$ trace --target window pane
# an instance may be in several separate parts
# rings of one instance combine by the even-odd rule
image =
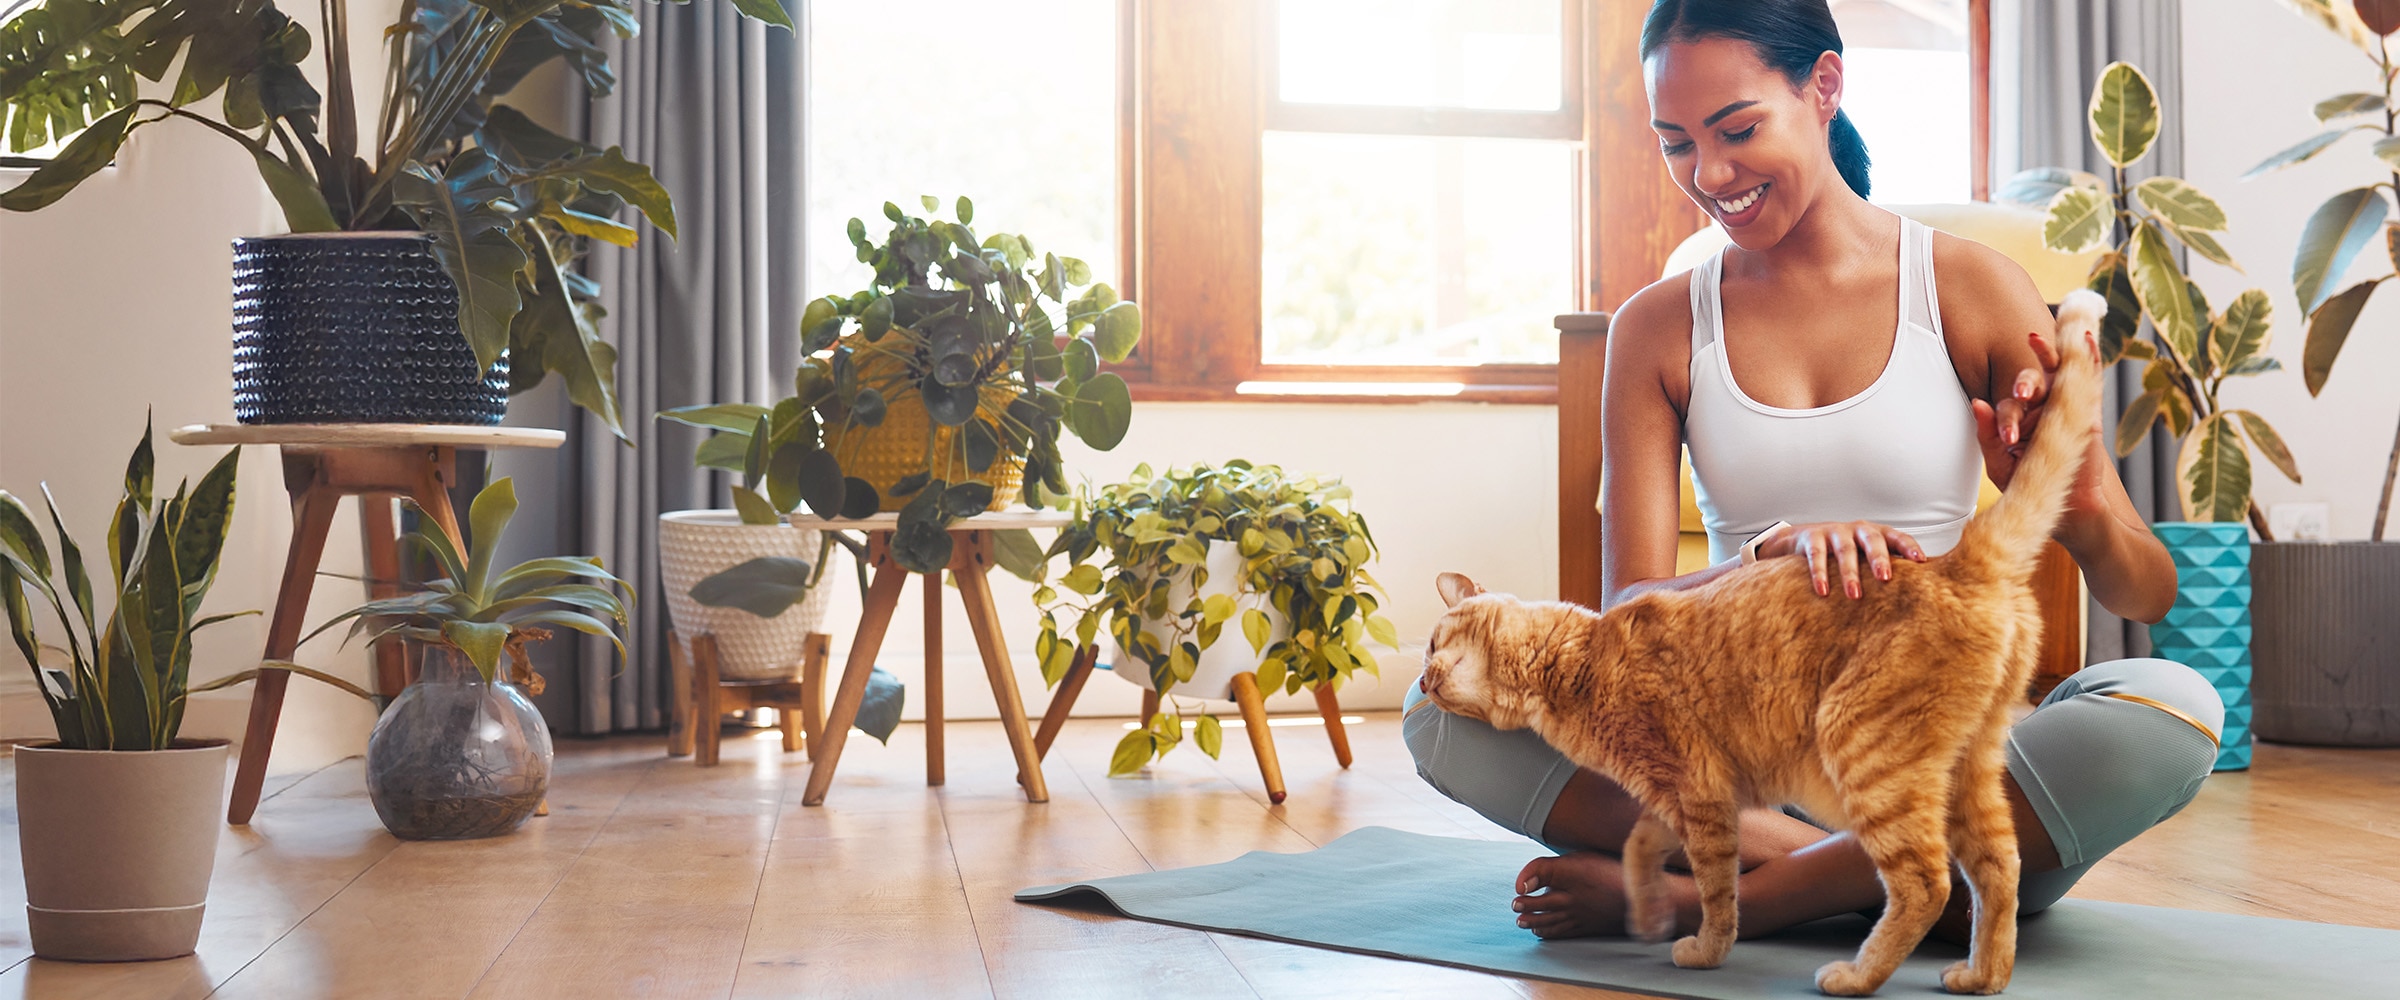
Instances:
[[[1885,204],[1905,204],[1966,201],[1972,198],[1971,81],[1967,57],[1967,0],[1838,0],[1831,6],[1844,39],[1846,73],[1843,106],[1864,139],[1871,160],[1872,198]]]
[[[1264,358],[1268,363],[1414,365],[1556,362],[1555,315],[1573,307],[1573,144],[1520,140],[1349,135],[1268,132],[1264,137]]]
[[[1286,102],[1519,110],[1557,110],[1561,93],[1560,0],[1282,0],[1279,16],[1278,96]]]
[[[872,275],[847,240],[844,226],[850,217],[865,219],[870,238],[880,241],[889,227],[880,207],[888,200],[924,217],[918,195],[936,195],[947,218],[957,195],[974,201],[976,233],[1013,232],[1029,237],[1036,250],[1084,259],[1101,281],[1117,282],[1116,0],[1011,0],[1006,4],[961,0],[835,0],[811,4],[810,128],[806,169],[808,294],[847,294],[866,286]]]

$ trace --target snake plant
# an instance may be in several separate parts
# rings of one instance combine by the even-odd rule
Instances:
[[[26,503],[0,490],[0,599],[16,647],[33,671],[64,748],[94,750],[163,750],[174,742],[184,714],[194,633],[203,627],[254,611],[198,618],[199,609],[213,582],[233,511],[238,450],[230,451],[203,476],[196,490],[180,483],[173,497],[160,503],[153,491],[154,458],[149,427],[129,461],[107,541],[115,604],[101,620],[83,554],[67,530],[45,482],[42,495],[58,543],[55,561]],[[49,647],[36,636],[36,615],[28,593],[37,594],[55,616],[66,647]],[[63,668],[43,665],[45,648],[66,664]],[[54,570],[65,577],[64,596],[52,579]]]

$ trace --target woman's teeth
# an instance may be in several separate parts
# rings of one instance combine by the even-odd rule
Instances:
[[[1738,199],[1729,201],[1721,199],[1716,200],[1716,204],[1724,214],[1733,215],[1747,210],[1756,203],[1768,186],[1761,185],[1752,189]]]

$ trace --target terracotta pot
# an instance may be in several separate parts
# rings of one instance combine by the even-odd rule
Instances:
[[[223,802],[227,745],[223,740],[178,740],[172,749],[157,751],[65,750],[54,743],[19,745],[14,752],[20,832],[30,938],[36,956],[74,961],[127,961],[171,958],[192,953],[199,935],[219,834],[218,818]]]
[[[801,601],[774,618],[761,618],[740,609],[703,606],[690,597],[691,588],[709,576],[760,557],[781,556],[816,563],[822,549],[820,532],[783,525],[743,524],[738,513],[730,510],[686,510],[661,513],[658,528],[661,571],[670,617],[681,642],[703,633],[716,636],[722,676],[731,680],[797,679],[803,663],[807,635],[822,630],[837,575],[829,570]]]

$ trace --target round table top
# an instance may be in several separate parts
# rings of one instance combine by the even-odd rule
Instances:
[[[982,513],[955,521],[947,527],[949,531],[1061,528],[1073,522],[1074,518],[1066,512],[1051,510],[1035,510],[1019,507],[1003,511]],[[863,531],[890,531],[896,528],[899,515],[895,512],[884,512],[860,519],[829,519],[810,514],[796,512],[785,516],[791,526],[803,528]]]
[[[184,445],[274,445],[319,448],[441,446],[480,448],[559,448],[565,441],[565,432],[553,429],[499,426],[399,424],[198,424],[177,428],[168,435],[173,442]]]

